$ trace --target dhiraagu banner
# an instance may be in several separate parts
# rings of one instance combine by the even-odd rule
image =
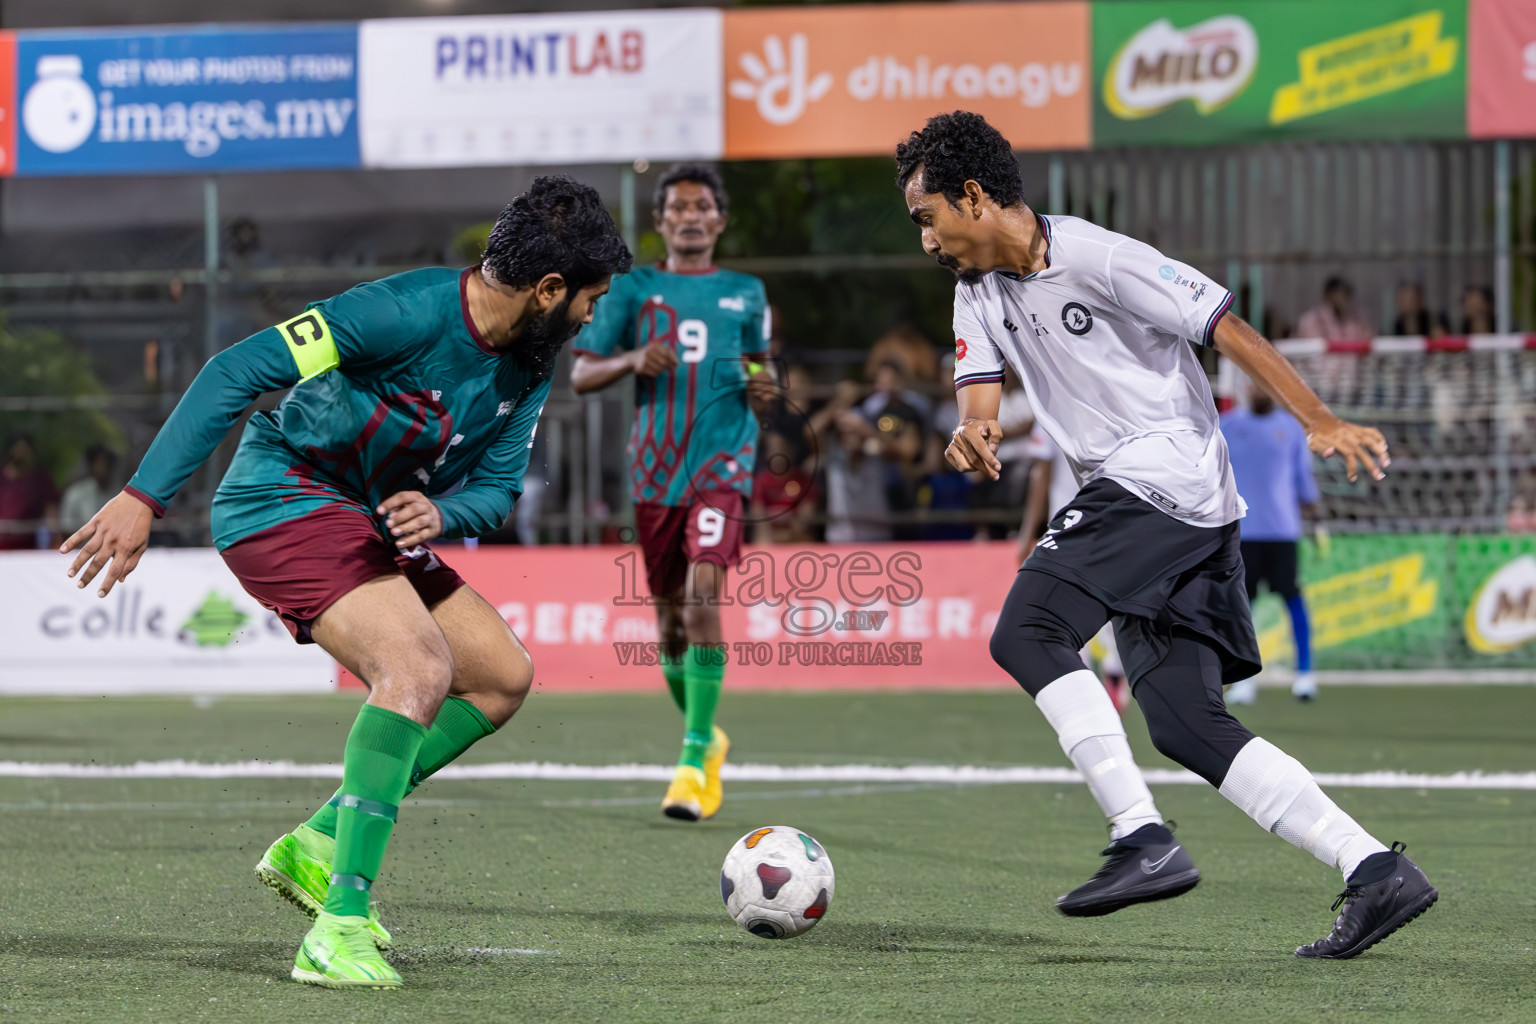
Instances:
[[[1165,3],[1100,2],[1093,5],[1094,145],[1226,144],[1281,139],[1461,138],[1466,136],[1467,0],[1306,0],[1187,0]]]

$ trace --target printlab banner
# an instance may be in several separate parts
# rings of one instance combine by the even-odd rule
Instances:
[[[399,19],[364,21],[360,29],[363,163],[372,167],[433,167],[719,157],[721,147],[720,13],[713,9],[668,11],[624,11],[516,16]]]
[[[725,12],[726,157],[751,159],[857,155],[891,155],[897,143],[935,114],[963,108],[984,114],[1019,150],[1087,148],[1090,94],[1088,46],[1089,4],[1069,1],[1040,3],[910,4],[873,6],[734,9]]]
[[[213,549],[153,549],[133,573],[104,599],[96,597],[94,586],[81,590],[65,575],[69,560],[53,551],[0,553],[0,694],[84,695],[176,692],[202,694],[322,692],[335,688],[334,664],[318,647],[296,645],[280,621],[247,595]]]
[[[1468,98],[1468,130],[1473,138],[1536,137],[1536,4],[1529,0],[1472,0],[1471,9]]]
[[[1280,139],[1326,139],[1457,138],[1466,136],[1467,0],[1174,0],[1164,3],[1098,3],[1093,5],[1094,102],[1093,129],[1095,145],[1233,144]]]
[[[17,96],[20,107],[16,172],[27,175],[149,173],[351,167],[358,165],[356,28],[352,24],[301,28],[120,30],[61,33],[21,32],[16,51]]]

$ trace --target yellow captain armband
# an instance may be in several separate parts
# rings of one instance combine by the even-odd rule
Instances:
[[[764,370],[764,365],[759,363],[749,361],[747,365],[750,375],[755,376]]]
[[[317,309],[310,309],[289,320],[279,324],[275,328],[284,339],[300,374],[301,382],[339,367],[339,354],[331,331],[325,319]]]

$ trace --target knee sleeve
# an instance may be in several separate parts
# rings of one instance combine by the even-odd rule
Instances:
[[[990,640],[990,653],[996,663],[1008,673],[1033,697],[1050,683],[1084,667],[1078,652],[1108,619],[1110,610],[1090,595],[1074,585],[1045,574],[1026,569],[1019,572],[1004,604]]]
[[[1174,636],[1167,657],[1133,683],[1133,694],[1143,712],[1154,747],[1166,756],[1219,787],[1238,754],[1255,736],[1226,710],[1222,694],[1220,654],[1203,643],[1184,636]]]

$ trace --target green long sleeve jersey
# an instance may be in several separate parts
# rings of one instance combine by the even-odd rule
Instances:
[[[154,441],[128,487],[158,515],[255,397],[270,390],[292,389],[275,410],[252,415],[214,498],[211,524],[215,545],[221,550],[254,533],[338,502],[374,517],[382,499],[406,489],[425,492],[441,510],[444,538],[478,535],[500,527],[521,491],[533,435],[551,383],[524,370],[514,356],[489,349],[469,316],[466,294],[469,271],[434,268],[408,272],[359,286],[308,307],[301,315],[256,334],[214,357],[198,375]]]

